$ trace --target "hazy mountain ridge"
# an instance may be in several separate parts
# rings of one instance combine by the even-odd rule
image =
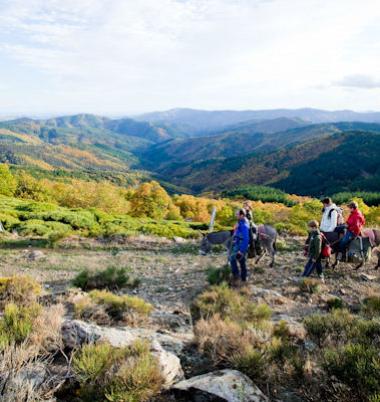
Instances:
[[[156,112],[144,114],[136,117],[136,119],[155,123],[176,124],[179,126],[185,126],[189,130],[196,134],[202,131],[211,131],[221,129],[228,126],[254,120],[270,120],[280,118],[299,119],[313,124],[322,123],[333,123],[343,121],[367,122],[371,123],[380,122],[380,112],[357,112],[349,110],[328,111],[324,110],[311,108],[291,109],[280,109],[233,111],[232,110],[216,111],[208,111],[193,109],[178,108],[162,112]]]

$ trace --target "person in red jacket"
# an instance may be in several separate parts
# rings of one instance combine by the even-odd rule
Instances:
[[[347,226],[347,230],[344,236],[341,240],[339,244],[339,249],[340,253],[338,255],[338,259],[342,259],[342,254],[346,249],[348,245],[353,239],[361,234],[362,229],[365,224],[365,218],[361,211],[358,208],[358,204],[354,201],[347,205],[350,207],[350,214],[346,222]]]

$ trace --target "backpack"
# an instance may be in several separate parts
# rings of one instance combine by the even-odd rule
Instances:
[[[345,224],[344,216],[343,214],[343,210],[339,207],[334,208],[330,209],[328,216],[328,217],[331,221],[331,215],[333,211],[336,211],[337,213],[337,226]]]
[[[321,254],[322,258],[327,258],[331,257],[332,251],[332,249],[325,235],[321,232],[322,243],[322,247]]]

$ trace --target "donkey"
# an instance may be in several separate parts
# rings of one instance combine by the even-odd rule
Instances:
[[[257,258],[256,262],[257,264],[268,252],[272,259],[271,260],[270,267],[273,267],[275,262],[276,248],[276,243],[278,234],[275,228],[269,225],[258,225],[258,234],[262,252]],[[210,233],[204,236],[201,242],[200,249],[200,255],[207,255],[211,250],[212,245],[222,245],[226,248],[227,254],[229,259],[231,252],[232,247],[232,243],[233,231],[222,231]]]
[[[373,249],[378,249],[377,256],[378,260],[376,265],[373,269],[380,269],[380,248],[379,250],[380,242],[380,229],[364,229],[365,237],[368,237],[370,240],[372,250]],[[334,232],[328,232],[324,233],[328,241],[332,247],[333,252],[337,257],[338,251],[338,246],[340,238],[338,233]],[[366,261],[362,260],[355,268],[357,270],[364,265]],[[334,269],[338,264],[339,262],[336,258],[332,266]],[[329,267],[330,263],[331,262],[327,261],[326,267]]]

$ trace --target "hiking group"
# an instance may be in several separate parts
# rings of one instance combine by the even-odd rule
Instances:
[[[349,261],[347,250],[351,242],[355,239],[360,239],[361,249],[361,253],[363,253],[363,247],[362,238],[365,219],[356,202],[353,201],[348,204],[350,214],[345,222],[343,215],[343,210],[339,207],[329,198],[322,199],[323,206],[321,224],[317,221],[313,220],[308,223],[308,228],[309,234],[305,244],[304,252],[307,260],[302,276],[309,277],[315,269],[322,281],[324,281],[322,260],[329,260],[333,250],[337,255],[337,261]],[[262,238],[257,226],[253,222],[252,210],[249,202],[245,202],[243,208],[236,213],[237,221],[232,233],[232,242],[229,257],[232,273],[232,285],[236,286],[240,281],[244,284],[247,280],[247,258],[260,254],[260,242]],[[370,230],[365,235],[372,246],[375,245],[374,231]],[[275,253],[275,239],[273,245]]]

